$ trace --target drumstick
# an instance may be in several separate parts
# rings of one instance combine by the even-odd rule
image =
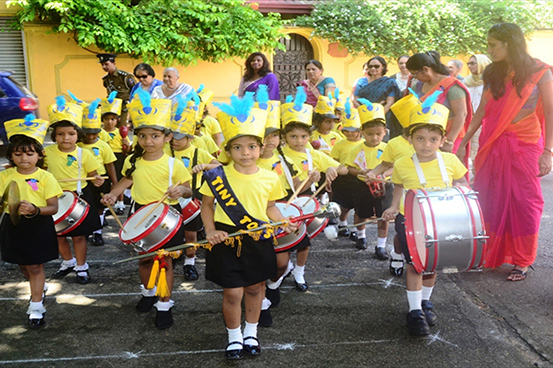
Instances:
[[[126,232],[123,226],[123,225],[115,212],[112,206],[108,204],[106,204],[106,205],[110,211],[112,215],[115,219],[118,224],[124,233],[125,232]],[[104,193],[100,193],[100,194],[102,198],[104,197]]]
[[[98,178],[96,177],[85,177],[81,178],[70,178],[58,179],[58,182],[64,182],[81,181],[90,181],[95,180]],[[109,179],[109,177],[107,176],[101,176],[101,178],[105,179]]]
[[[296,191],[295,190],[293,194],[290,198],[286,203],[284,209],[287,209],[291,203],[302,191],[305,186],[309,180],[309,175],[300,185]]]
[[[378,178],[372,178],[369,180],[376,181],[377,181],[385,183],[392,183],[392,181],[391,180],[387,180]],[[367,177],[364,175],[358,175],[357,177],[365,182]]]
[[[313,193],[313,195],[302,205],[302,209],[304,207],[318,195],[326,186],[328,182],[325,181],[325,183],[319,187],[315,193]]]
[[[155,204],[148,212],[145,216],[143,216],[134,228],[138,228],[145,220],[147,218],[166,200],[169,195],[168,193],[169,192],[165,193],[163,197],[157,202]],[[170,188],[167,190],[169,190],[178,186],[183,182],[179,181],[174,185]]]

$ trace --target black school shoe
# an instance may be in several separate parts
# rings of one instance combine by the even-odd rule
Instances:
[[[244,352],[243,348],[239,348],[241,349],[225,350],[225,358],[229,360],[238,360],[243,358]],[[243,343],[238,341],[233,341],[235,342],[232,342],[227,345],[227,349],[228,349],[229,346],[236,344],[243,346]]]
[[[359,238],[355,240],[355,247],[360,250],[364,250],[368,247],[366,238]]]
[[[350,229],[341,227],[339,225],[338,230],[338,236],[343,237],[349,237],[350,235]]]
[[[184,265],[184,269],[183,267],[184,273],[184,278],[189,281],[194,281],[199,279],[199,275],[195,265]]]
[[[76,273],[76,279],[78,283],[82,284],[86,284],[90,283],[91,279],[88,270],[78,270],[80,271],[75,271]]]
[[[96,246],[102,246],[105,244],[103,239],[102,234],[96,233],[95,232],[92,236],[91,245]]]
[[[29,326],[33,329],[37,329],[42,327],[45,325],[45,321],[44,317],[42,318],[37,318],[39,319],[33,318],[34,319],[29,318],[28,321]]]
[[[259,343],[259,340],[255,337],[245,337],[243,347],[244,353],[248,355],[255,356],[259,355],[261,353],[261,349]],[[256,345],[251,345],[246,343],[246,340],[255,340],[258,344]]]
[[[271,302],[271,304],[270,308],[277,307],[279,304],[281,299],[280,296],[280,292],[279,288],[275,289],[271,289],[267,287],[266,287],[265,291],[265,295],[267,299]]]
[[[157,296],[148,297],[142,296],[142,297],[137,304],[136,303],[135,309],[140,312],[149,312],[153,307],[156,302],[157,302],[158,298]]]
[[[436,323],[437,318],[434,312],[433,311],[433,307],[434,307],[432,302],[428,300],[423,300],[422,303],[422,309],[425,315],[426,319],[427,322],[429,326],[434,326]]]
[[[169,311],[160,311],[158,310],[156,314],[155,324],[156,328],[161,329],[165,329],[170,328],[173,324],[174,323],[171,309],[167,310]]]
[[[430,334],[430,329],[426,319],[425,315],[422,310],[413,310],[407,314],[407,325],[409,332],[411,336],[426,336]]]
[[[264,327],[271,327],[273,323],[272,315],[271,314],[270,309],[265,309],[267,310],[261,310],[259,321],[259,326]]]
[[[376,246],[375,249],[375,257],[379,260],[387,260],[388,258],[388,256],[384,247],[380,247]]]
[[[69,273],[74,272],[74,265],[73,267],[69,267],[64,269],[62,268],[58,269],[54,274],[52,274],[51,278],[56,279],[61,279],[68,275]]]

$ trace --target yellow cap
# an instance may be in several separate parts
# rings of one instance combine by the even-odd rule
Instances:
[[[32,114],[28,114],[24,119],[16,119],[8,121],[4,123],[5,129],[7,133],[8,141],[12,137],[16,135],[24,135],[35,139],[38,143],[43,144],[48,128],[50,124],[48,120],[38,119]]]
[[[318,98],[317,104],[316,104],[314,112],[325,116],[326,117],[333,119],[337,119],[337,117],[334,113],[335,111],[335,107],[334,100],[332,100],[328,97],[321,95]]]
[[[47,111],[49,116],[50,124],[52,125],[58,122],[63,121],[68,121],[77,127],[81,128],[82,120],[83,108],[76,104],[71,103],[67,103],[64,96],[57,96],[56,99],[56,104],[53,104],[47,107]]]
[[[354,131],[361,128],[361,121],[359,115],[358,110],[353,107],[350,101],[350,98],[348,97],[344,106],[344,113],[342,116],[342,123],[341,130]]]
[[[363,124],[370,121],[375,120],[380,120],[385,122],[385,114],[384,107],[380,104],[376,103],[372,103],[366,99],[360,98],[356,100],[361,104],[358,108],[359,113],[361,122]]]
[[[443,130],[445,132],[447,125],[449,113],[449,109],[443,105],[436,103],[429,107],[427,107],[423,104],[412,110],[410,118],[410,122],[409,127],[419,124],[432,124],[440,126]]]
[[[181,101],[173,106],[171,117],[170,128],[171,132],[172,131],[174,138],[178,140],[183,138],[186,136],[194,136],[195,131],[196,127],[196,123],[199,119],[199,106],[193,101],[189,101],[183,110],[180,105]]]
[[[267,119],[265,127],[267,129],[271,129],[274,131],[280,129],[280,101],[275,101],[271,100],[263,103],[256,102],[254,106],[256,108],[267,111]]]
[[[281,106],[281,118],[282,128],[291,123],[295,122],[302,123],[311,127],[312,123],[313,108],[310,104],[304,104],[307,99],[307,95],[305,94],[304,87],[298,85],[297,90],[296,96],[293,100],[292,96],[287,96],[286,103]]]
[[[131,119],[135,129],[148,128],[159,129],[157,130],[169,129],[171,117],[171,100],[165,99],[151,99],[149,93],[139,88],[137,91],[136,96],[131,103],[127,105]]]
[[[394,103],[391,107],[392,111],[401,125],[405,128],[410,125],[410,117],[413,110],[421,105],[420,101],[412,94],[404,97]]]
[[[93,130],[95,134],[101,132],[101,124],[100,115],[97,108],[101,100],[98,98],[90,104],[83,104],[83,111],[82,126],[83,130],[89,130],[91,134]]]
[[[104,116],[104,114],[111,113],[116,115],[119,116],[121,115],[123,99],[115,98],[117,91],[113,91],[107,98],[101,100],[101,116]]]
[[[267,116],[267,111],[252,107],[254,106],[253,92],[247,92],[245,96],[241,99],[234,95],[231,96],[231,104],[214,104],[222,110],[217,115],[217,119],[221,126],[222,132],[226,142],[229,142],[233,139],[241,136],[252,135],[261,138],[263,141]]]

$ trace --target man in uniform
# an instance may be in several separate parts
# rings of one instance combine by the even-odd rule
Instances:
[[[130,99],[130,92],[132,88],[136,83],[134,76],[130,73],[117,69],[115,62],[116,54],[104,53],[100,53],[96,55],[98,58],[103,70],[108,73],[103,78],[103,84],[106,89],[108,95],[114,91],[118,91],[116,97],[122,99],[123,101],[122,109],[120,119],[120,125],[126,125],[128,113],[126,106]]]

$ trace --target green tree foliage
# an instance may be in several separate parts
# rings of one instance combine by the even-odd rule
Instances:
[[[337,0],[318,3],[311,15],[297,18],[296,25],[314,28],[313,35],[339,43],[354,55],[361,52],[370,55],[380,55],[390,58],[395,58],[405,53],[432,50],[438,50],[441,54],[450,56],[469,53],[483,53],[486,49],[486,33],[493,24],[500,22],[510,22],[517,23],[527,35],[537,28],[551,26],[551,16],[553,8],[551,2],[540,2],[533,0],[398,0]]]
[[[217,62],[229,57],[245,57],[252,52],[282,47],[278,41],[282,25],[279,14],[270,14],[266,17],[240,0],[143,0],[134,6],[127,0],[10,0],[8,4],[19,5],[21,9],[16,16],[16,27],[23,27],[26,22],[43,21],[52,23],[54,32],[71,34],[79,45],[84,48],[95,46],[106,52],[127,53],[148,62],[168,65],[176,62],[183,65],[189,65],[201,60]]]

